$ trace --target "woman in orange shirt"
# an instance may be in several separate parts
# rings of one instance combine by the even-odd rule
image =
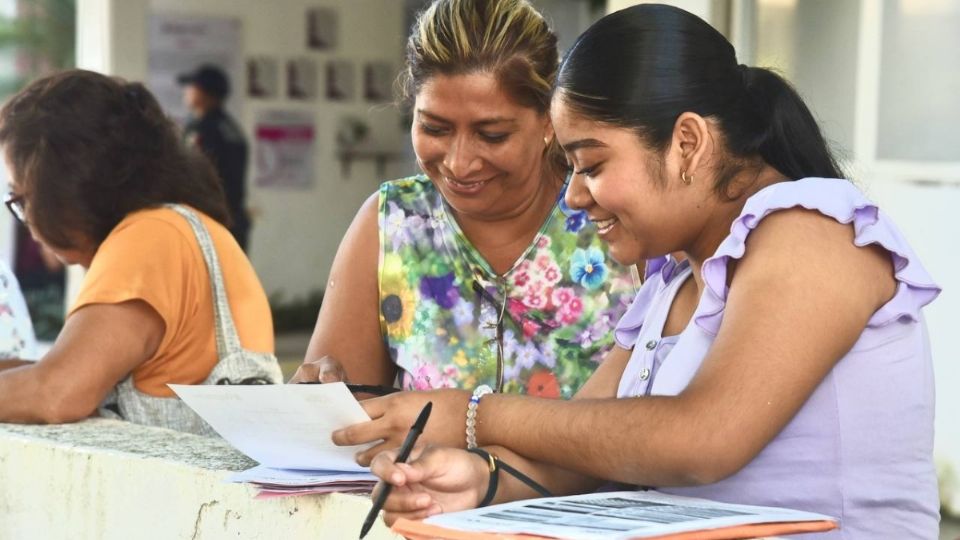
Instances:
[[[78,297],[69,311],[64,328],[48,354],[35,364],[18,360],[0,361],[0,422],[57,423],[76,421],[95,413],[194,432],[204,432],[206,427],[176,398],[166,384],[280,382],[279,369],[273,356],[272,322],[266,297],[251,265],[225,227],[229,219],[220,182],[209,163],[182,147],[173,124],[166,118],[153,96],[142,85],[74,69],[38,80],[16,95],[0,112],[0,143],[13,180],[5,203],[36,239],[53,250],[62,261],[88,269]],[[214,292],[224,292],[217,310]],[[241,347],[261,353],[245,354]]]

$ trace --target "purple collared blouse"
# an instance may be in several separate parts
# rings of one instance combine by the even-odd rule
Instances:
[[[712,258],[703,263],[704,290],[690,324],[678,336],[661,336],[666,316],[679,285],[692,274],[688,264],[662,258],[648,263],[648,279],[615,330],[618,344],[633,351],[620,383],[618,397],[680,394],[699,368],[721,326],[727,295],[726,274],[729,261],[744,256],[748,234],[771,212],[796,207],[810,209],[854,227],[856,246],[876,244],[890,252],[897,284],[895,296],[872,316],[856,344],[834,367],[783,431],[743,469],[718,483],[695,487],[659,487],[659,491],[736,503],[779,506],[837,516],[842,528],[831,533],[810,535],[810,539],[930,539],[938,537],[939,503],[933,456],[934,385],[930,348],[921,309],[941,292],[894,224],[848,180],[810,178],[771,185],[751,197]]]

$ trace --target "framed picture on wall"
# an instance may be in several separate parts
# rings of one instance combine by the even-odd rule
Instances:
[[[354,99],[354,66],[351,62],[342,60],[328,61],[326,67],[326,96],[328,100],[335,101],[349,101]]]
[[[287,98],[294,100],[309,100],[315,98],[317,94],[317,70],[316,63],[310,59],[301,58],[289,60],[286,65],[286,80]]]
[[[277,98],[279,85],[277,63],[275,59],[264,57],[252,57],[247,60],[246,66],[247,78],[247,95],[252,98]]]
[[[392,97],[393,84],[397,74],[393,65],[388,62],[370,62],[365,64],[363,77],[364,85],[363,87],[364,99],[371,102],[382,102],[389,101]]]
[[[318,50],[326,50],[335,48],[337,44],[338,24],[337,12],[331,8],[318,8],[307,9],[306,18],[306,44],[309,49]]]

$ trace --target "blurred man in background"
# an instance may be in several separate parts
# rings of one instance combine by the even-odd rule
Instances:
[[[230,92],[230,85],[227,76],[220,68],[210,65],[202,65],[192,72],[181,75],[177,80],[184,88],[184,103],[190,111],[191,117],[185,128],[184,137],[187,144],[200,150],[210,158],[222,181],[232,220],[231,232],[242,249],[247,252],[250,222],[246,207],[246,189],[245,184],[248,149],[247,143],[239,124],[222,108]]]

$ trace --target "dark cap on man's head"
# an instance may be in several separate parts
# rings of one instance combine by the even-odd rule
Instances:
[[[213,65],[206,64],[200,66],[193,71],[188,73],[182,74],[177,78],[178,83],[182,85],[192,84],[196,86],[212,97],[219,99],[224,99],[229,95],[230,89],[229,80],[223,70]]]

